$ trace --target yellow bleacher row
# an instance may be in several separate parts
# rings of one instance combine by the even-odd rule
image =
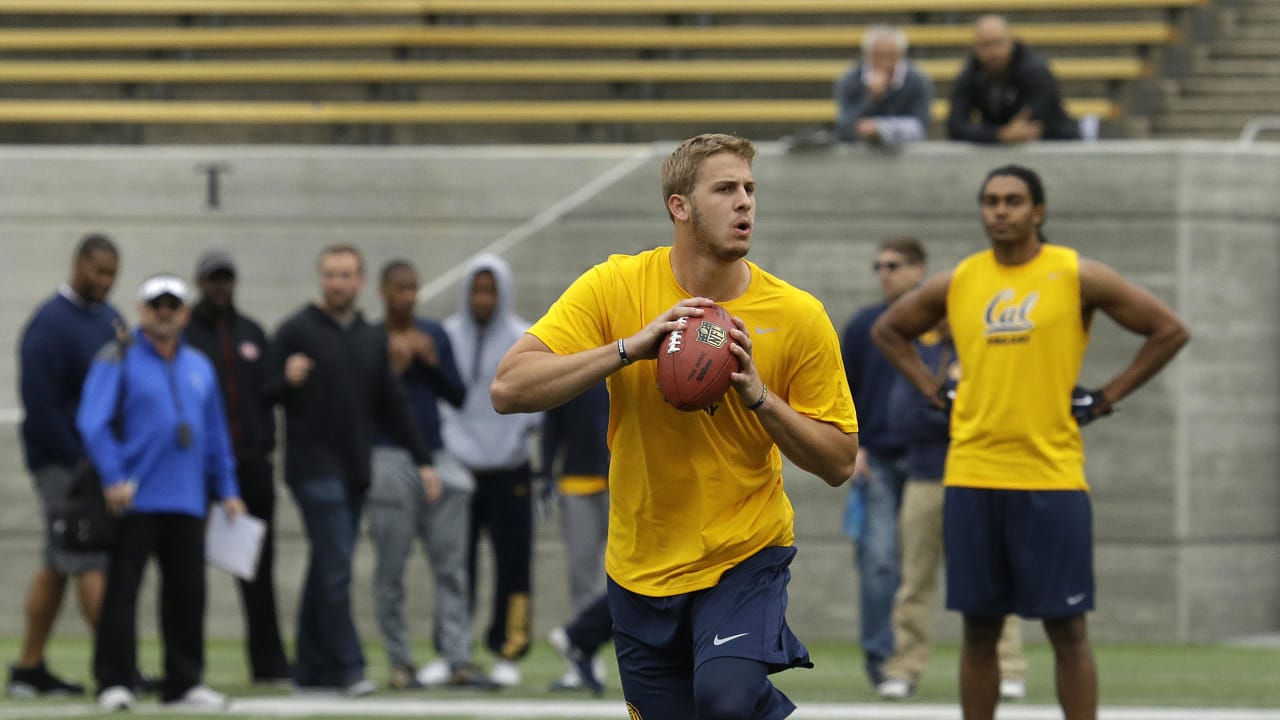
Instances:
[[[0,28],[0,51],[162,50],[185,49],[246,49],[412,47],[588,49],[713,49],[736,48],[775,49],[858,48],[866,28],[852,25],[660,27],[609,26],[472,26],[406,25],[336,25],[247,27],[243,26],[167,28],[148,27],[62,28]],[[1021,39],[1040,46],[1140,46],[1173,43],[1180,38],[1176,28],[1165,22],[1049,23],[1019,25],[1015,31]],[[965,47],[972,42],[972,29],[964,25],[915,25],[904,28],[911,44],[917,47]]]
[[[449,61],[331,61],[266,59],[246,61],[0,61],[0,83],[19,84],[54,83],[175,83],[212,84],[245,83],[398,83],[543,82],[551,83],[630,82],[702,83],[707,82],[833,82],[849,65],[849,60],[653,60]],[[1050,63],[1060,80],[1132,80],[1151,75],[1151,63],[1133,57],[1059,58]],[[958,57],[918,60],[915,65],[936,81],[948,81],[958,74],[964,61]]]
[[[286,124],[458,124],[621,123],[829,123],[834,112],[831,100],[754,100],[656,101],[559,101],[423,102],[404,103],[370,102],[126,101],[25,100],[0,100],[0,123]],[[1074,116],[1094,115],[1108,120],[1118,116],[1121,108],[1107,99],[1068,99],[1067,110]],[[945,118],[949,104],[939,98],[931,108],[934,120]]]
[[[989,12],[1187,8],[1205,5],[1208,0],[600,0],[592,3],[585,0],[5,0],[0,3],[0,14],[193,15],[411,15],[436,14],[481,15],[511,14],[578,15],[664,14],[669,15],[738,14]]]

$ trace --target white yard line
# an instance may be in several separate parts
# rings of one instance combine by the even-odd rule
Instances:
[[[375,698],[354,700],[335,697],[291,697],[234,699],[230,713],[220,716],[231,718],[248,715],[255,717],[347,716],[416,718],[449,717],[498,718],[515,720],[521,718],[571,718],[575,720],[621,720],[627,714],[620,701],[570,700],[560,701],[513,699]],[[959,720],[959,707],[941,704],[833,703],[805,703],[790,720]],[[1117,707],[1101,709],[1100,720],[1280,720],[1280,709]],[[54,705],[5,703],[0,708],[0,720],[34,720],[38,718],[68,718],[96,714],[96,708],[88,703]],[[998,712],[998,720],[1058,720],[1062,712],[1054,705],[1003,705]],[[144,702],[135,707],[134,714],[147,715],[172,712],[153,702]]]

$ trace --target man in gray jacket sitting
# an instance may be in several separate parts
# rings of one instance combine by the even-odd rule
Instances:
[[[924,139],[927,135],[934,90],[931,80],[906,59],[908,43],[905,33],[898,28],[886,25],[873,25],[867,28],[862,41],[862,57],[835,84],[835,98],[838,111],[835,130],[835,140],[845,142],[863,142],[892,146]]]

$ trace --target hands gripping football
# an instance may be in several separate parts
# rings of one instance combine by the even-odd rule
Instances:
[[[729,315],[723,308],[706,298],[690,298],[677,303],[634,336],[624,340],[619,352],[625,363],[640,359],[656,359],[658,384],[667,402],[681,411],[700,411],[718,401],[731,386],[737,389],[745,406],[750,406],[766,394],[751,357],[751,340],[742,321]]]

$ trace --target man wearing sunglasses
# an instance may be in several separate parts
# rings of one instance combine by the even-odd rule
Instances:
[[[860,447],[845,510],[844,531],[855,543],[855,564],[859,574],[860,630],[866,674],[873,688],[884,682],[883,667],[895,651],[891,614],[900,576],[897,543],[897,517],[907,473],[906,441],[890,428],[890,390],[898,373],[870,340],[870,327],[893,301],[920,283],[925,273],[926,254],[921,242],[911,237],[897,237],[882,243],[871,268],[881,287],[883,300],[858,310],[843,330],[841,345],[846,374],[858,410]]]
[[[184,343],[181,334],[190,316],[188,286],[177,276],[166,274],[149,277],[139,286],[139,327],[128,344],[111,344],[94,360],[86,380],[76,423],[102,480],[107,508],[120,519],[110,558],[93,662],[100,708],[110,711],[130,709],[135,702],[130,680],[136,664],[138,594],[148,560],[154,555],[159,565],[163,602],[160,617],[165,662],[161,701],[175,708],[214,711],[226,708],[227,697],[203,685],[205,584],[205,519],[210,488],[231,519],[246,512],[238,489],[231,443],[216,374],[206,355]]]

